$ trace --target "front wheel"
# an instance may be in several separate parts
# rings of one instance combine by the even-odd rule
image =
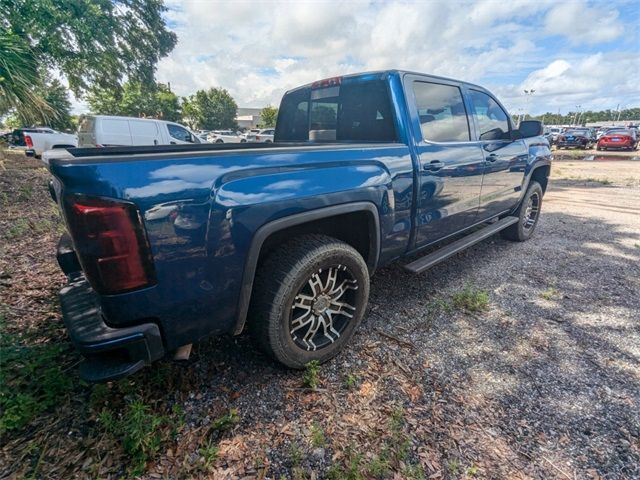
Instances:
[[[322,235],[304,235],[284,244],[270,254],[258,270],[249,314],[250,330],[261,349],[284,365],[293,368],[302,368],[311,361],[325,362],[337,355],[348,342],[362,319],[367,305],[369,292],[369,275],[364,259],[353,247],[336,239]]]
[[[541,209],[543,194],[542,186],[537,181],[531,181],[526,193],[518,209],[515,214],[519,218],[518,222],[501,231],[501,235],[505,238],[512,241],[526,241],[531,237],[537,225]]]

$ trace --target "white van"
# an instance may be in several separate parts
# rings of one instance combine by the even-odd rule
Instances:
[[[186,144],[198,144],[203,142],[195,134],[185,127],[176,123],[159,120],[128,117],[95,115],[88,115],[82,120],[78,132],[78,147],[136,146],[151,145]]]

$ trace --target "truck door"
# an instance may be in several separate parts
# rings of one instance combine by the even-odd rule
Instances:
[[[455,233],[476,222],[483,174],[484,160],[480,142],[472,140],[470,125],[461,89],[455,82],[424,80],[418,76],[410,76],[405,82],[409,108],[412,114],[412,123],[419,162],[417,210],[415,241],[415,247],[423,246]]]
[[[520,197],[522,184],[528,159],[528,148],[524,140],[515,138],[509,117],[505,111],[497,101],[485,92],[469,88],[468,93],[477,136],[481,143],[485,159],[484,172],[480,202],[479,216],[480,220],[486,219],[505,212],[515,207]]]

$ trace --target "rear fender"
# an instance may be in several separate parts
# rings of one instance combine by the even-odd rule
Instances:
[[[390,174],[379,164],[371,163],[271,173],[263,175],[230,180],[217,188],[209,225],[209,251],[224,256],[228,256],[228,262],[242,267],[242,276],[239,286],[236,320],[231,332],[237,334],[242,331],[248,310],[255,274],[262,247],[266,239],[278,231],[302,224],[343,214],[364,211],[370,216],[373,232],[362,232],[369,236],[370,251],[375,253],[367,259],[370,272],[375,268],[380,250],[381,231],[393,225],[393,193]]]

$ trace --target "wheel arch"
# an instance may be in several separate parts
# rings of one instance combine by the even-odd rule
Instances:
[[[363,255],[370,274],[374,272],[377,265],[380,251],[380,223],[378,209],[372,202],[355,202],[316,209],[292,215],[269,222],[258,229],[252,239],[245,262],[240,290],[236,320],[231,333],[237,335],[241,333],[245,324],[253,289],[254,278],[260,261],[285,238],[289,238],[293,235],[301,235],[309,233],[322,233],[340,239],[351,245]],[[360,229],[362,221],[366,222],[366,237],[363,237]]]
[[[543,194],[547,192],[546,191],[548,184],[548,180],[550,175],[551,165],[549,164],[539,164],[532,170],[530,176],[529,180],[528,185],[530,185],[532,181],[536,181],[542,186]]]

